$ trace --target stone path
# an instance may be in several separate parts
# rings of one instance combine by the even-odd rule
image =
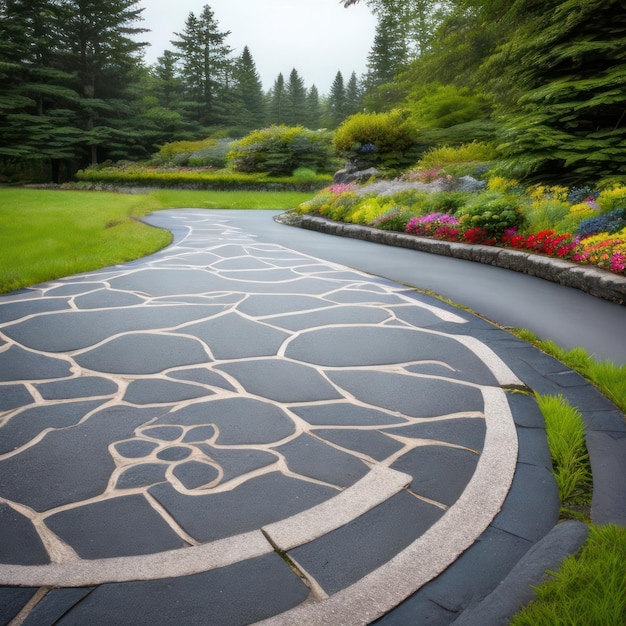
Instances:
[[[489,345],[494,342],[518,342],[482,320],[400,285],[261,240],[223,212],[179,210],[159,212],[148,220],[175,233],[174,244],[149,258],[0,297],[0,610],[0,623],[49,624],[361,624],[373,622],[412,596],[382,622],[400,623],[416,610],[440,624],[451,623],[460,610],[495,587],[515,562],[554,525],[559,508],[540,414],[524,383]]]

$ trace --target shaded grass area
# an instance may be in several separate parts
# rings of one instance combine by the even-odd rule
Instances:
[[[311,194],[284,192],[216,192],[162,190],[144,194],[129,194],[97,192],[40,190],[0,187],[0,294],[54,279],[118,264],[148,255],[168,245],[172,239],[169,232],[151,227],[134,219],[157,210],[167,208],[282,209],[290,208],[309,198]]]
[[[537,588],[537,600],[528,605],[511,620],[512,626],[555,626],[559,625],[578,626],[610,626],[626,624],[626,528],[614,525],[592,526],[587,541],[579,553],[566,559],[557,572],[549,572],[554,577]]]

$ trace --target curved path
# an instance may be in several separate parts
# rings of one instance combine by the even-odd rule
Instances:
[[[484,321],[395,282],[337,264],[320,241],[331,238],[274,224],[271,213],[180,210],[156,213],[146,221],[174,232],[175,243],[151,257],[89,274],[72,277],[0,297],[0,619],[0,623],[25,624],[321,624],[408,623],[417,616],[445,625],[489,593],[529,548],[553,528],[559,509],[541,417],[528,388],[584,394],[599,431],[619,431],[617,411],[591,388],[555,362]]]

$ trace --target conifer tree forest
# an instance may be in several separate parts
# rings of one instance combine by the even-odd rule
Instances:
[[[353,113],[400,110],[420,128],[427,144],[452,145],[479,139],[493,141],[502,155],[524,175],[586,182],[626,173],[626,13],[620,0],[338,0],[338,12],[362,1],[375,15],[378,23],[363,76],[335,74],[328,94],[322,94],[294,67],[289,75],[279,74],[265,92],[250,48],[236,54],[210,5],[188,17],[172,34],[171,45],[153,65],[145,65],[140,2],[133,0],[0,0],[0,176],[9,171],[56,181],[68,180],[78,168],[107,161],[148,159],[165,143],[181,140],[199,140],[209,136],[240,137],[255,129],[278,124],[334,129]]]

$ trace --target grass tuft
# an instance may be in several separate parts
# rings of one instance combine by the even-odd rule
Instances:
[[[626,561],[626,528],[614,525],[591,526],[587,541],[579,553],[566,559],[556,573],[550,572],[553,578],[536,588],[537,599],[519,612],[511,621],[511,626],[555,626],[559,625],[578,626],[612,626],[626,623],[626,578],[623,565]]]

